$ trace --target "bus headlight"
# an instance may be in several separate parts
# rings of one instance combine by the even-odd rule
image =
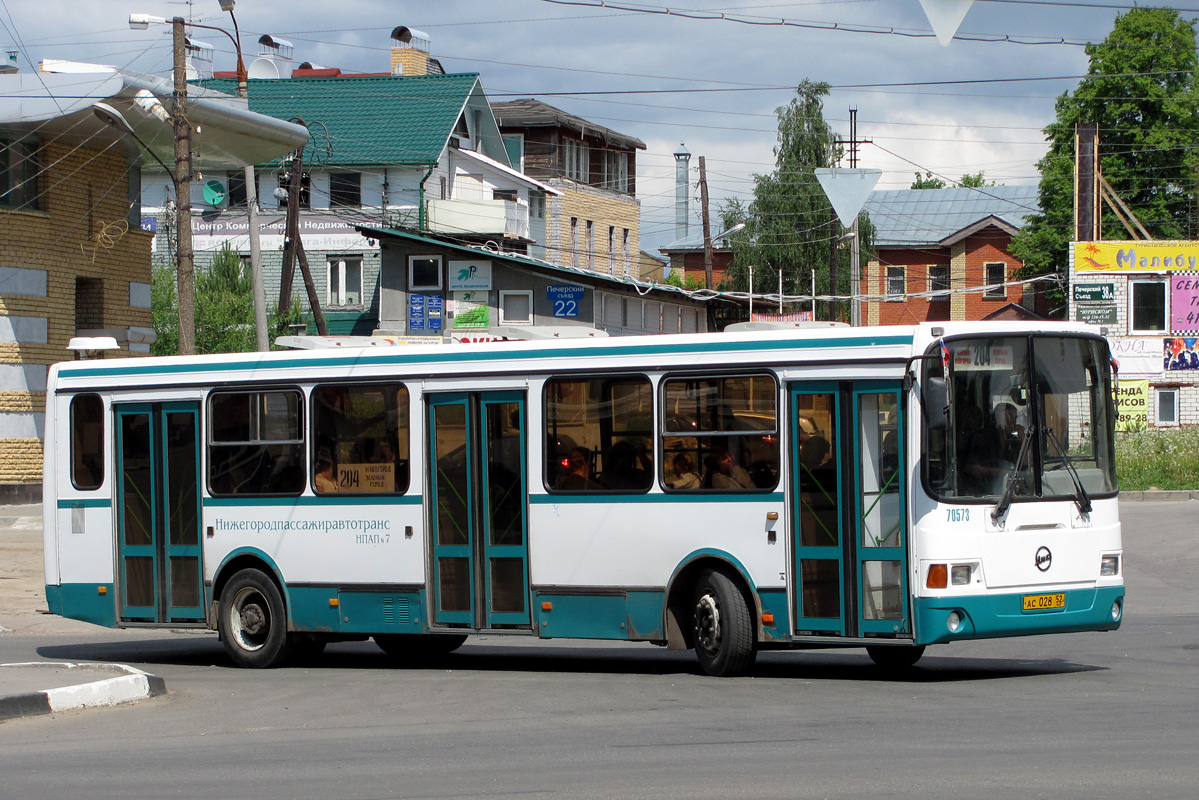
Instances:
[[[1121,620],[1122,608],[1121,600],[1115,600],[1111,608],[1111,617],[1114,622]]]
[[[953,565],[951,568],[951,584],[955,586],[967,585],[970,583],[971,569],[971,565]]]
[[[952,633],[956,633],[961,627],[962,622],[961,617],[957,611],[951,611],[947,617],[946,622],[948,630]]]
[[[1100,576],[1115,576],[1119,574],[1119,556],[1115,555],[1102,556]]]

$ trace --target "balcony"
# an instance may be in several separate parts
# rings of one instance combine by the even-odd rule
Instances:
[[[440,199],[427,201],[426,229],[432,232],[446,234],[483,234],[514,238],[529,239],[529,209],[527,203],[520,201],[498,200],[469,200]]]

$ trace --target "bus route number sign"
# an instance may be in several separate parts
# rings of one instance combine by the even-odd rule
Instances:
[[[579,307],[585,292],[583,287],[560,285],[549,285],[547,289],[547,298],[552,305],[552,315],[557,318],[577,318],[579,314]]]

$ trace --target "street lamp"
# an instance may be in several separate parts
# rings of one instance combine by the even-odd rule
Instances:
[[[184,25],[221,32],[232,40],[237,56],[237,77],[239,98],[248,98],[247,72],[240,45],[240,36],[233,10],[236,0],[219,0],[222,10],[230,12],[237,36],[219,27],[185,22],[180,16],[172,19],[141,13],[130,13],[129,24],[131,29],[145,30],[152,24],[172,24],[174,36],[174,110],[176,133],[176,171],[177,219],[184,219],[187,224],[178,226],[180,331],[179,348],[181,354],[191,354],[194,350],[194,294],[191,234],[190,176],[190,149],[189,130],[186,118],[186,64],[184,54]],[[259,236],[256,180],[253,165],[245,165],[245,177],[255,316],[256,346],[259,351],[269,350],[269,344]],[[181,165],[186,162],[186,184],[180,180]],[[187,263],[186,288],[184,276],[185,246]],[[180,141],[186,141],[187,145],[181,152]],[[186,340],[184,334],[185,323],[187,327]]]

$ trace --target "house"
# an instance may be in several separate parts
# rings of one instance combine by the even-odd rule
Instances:
[[[669,259],[671,273],[680,272],[685,285],[706,286],[706,275],[704,238],[702,232],[696,231],[663,246],[658,250]],[[718,288],[724,281],[733,260],[733,250],[724,235],[725,231],[721,230],[711,237],[712,253],[712,288]]]
[[[89,354],[93,357],[121,357],[146,354],[154,338],[151,316],[151,250],[155,234],[143,229],[138,196],[142,168],[151,158],[138,139],[159,158],[173,158],[173,133],[163,106],[172,102],[169,82],[104,66],[46,60],[38,73],[8,72],[0,75],[0,391],[0,501],[27,502],[40,500],[45,393],[49,364],[78,356],[67,349],[73,337],[105,338],[108,349]],[[279,120],[258,117],[222,99],[199,93],[192,98],[188,116],[196,126],[194,142],[198,169],[232,169],[244,162],[272,159],[306,140],[306,130]],[[130,125],[132,136],[109,125],[93,112],[97,103],[104,103]]]
[[[874,226],[876,257],[863,266],[860,293],[868,297],[861,317],[867,325],[909,324],[922,321],[983,319],[1012,303],[1043,314],[1043,309],[1033,307],[1033,293],[1014,276],[1023,264],[1008,251],[1011,238],[1022,226],[1027,216],[1038,211],[1036,186],[995,186],[978,188],[882,190],[872,192],[864,208]]]
[[[402,27],[393,31],[392,72],[377,74],[350,74],[305,63],[294,69],[271,49],[281,41],[271,36],[250,74],[281,76],[248,79],[249,109],[279,119],[301,119],[313,134],[302,156],[300,232],[330,334],[370,334],[379,327],[379,243],[358,233],[355,225],[400,226],[469,243],[490,243],[498,249],[525,252],[532,243],[544,240],[545,197],[558,191],[514,170],[477,73],[445,74],[427,52],[428,38]],[[210,171],[193,194],[193,231],[198,266],[226,244],[245,256],[250,252],[243,171]],[[289,160],[260,162],[257,177],[264,276],[270,306],[279,295],[286,198],[277,195],[291,169]],[[171,196],[171,182],[163,174],[145,176],[142,195],[148,211],[161,212]],[[236,80],[219,76],[196,83],[206,90],[236,94]],[[297,270],[291,294],[307,305],[303,283]]]
[[[1119,384],[1117,398],[1118,428],[1125,430],[1199,424],[1199,241],[1097,241],[1072,243],[1069,267],[1069,305],[1071,319],[1104,326],[1112,353],[1119,366]]]
[[[707,303],[671,286],[638,284],[627,278],[575,267],[556,265],[526,255],[458,242],[443,236],[404,229],[386,229],[361,226],[361,233],[381,243],[380,316],[379,333],[400,337],[432,336],[452,340],[491,339],[503,334],[496,329],[523,328],[522,336],[560,336],[600,329],[610,335],[707,332]]]
[[[616,275],[636,277],[639,267],[640,202],[636,199],[636,153],[646,147],[641,140],[611,130],[529,97],[491,104],[515,168],[558,191],[547,197],[545,237],[541,247],[531,247],[528,253],[556,264]]]

